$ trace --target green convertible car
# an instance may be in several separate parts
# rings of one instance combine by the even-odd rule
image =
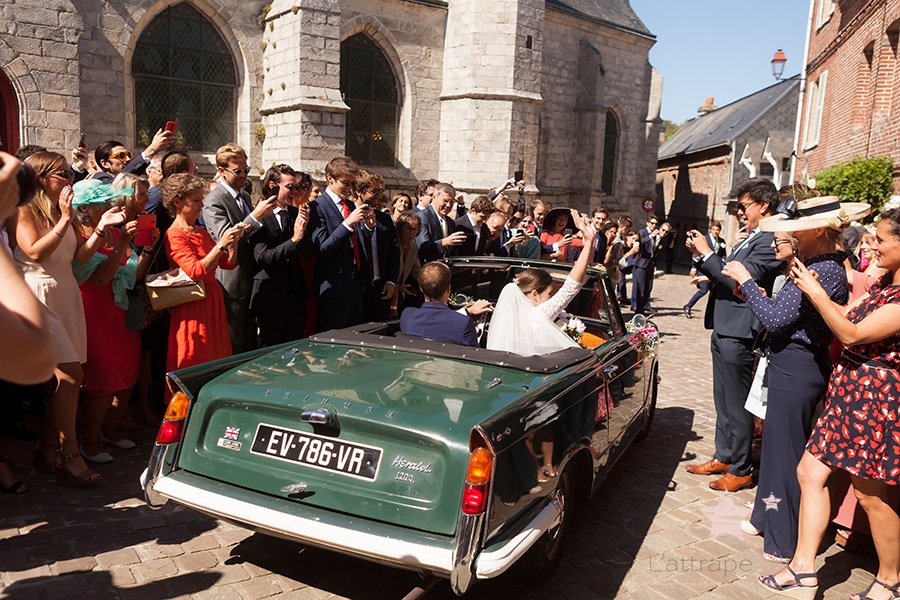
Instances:
[[[141,483],[149,506],[162,507],[168,500],[260,532],[449,580],[454,592],[461,595],[479,580],[494,578],[514,566],[532,577],[548,578],[560,560],[575,501],[590,498],[631,443],[647,435],[656,405],[658,374],[655,328],[640,317],[624,322],[611,283],[603,270],[591,270],[568,310],[586,325],[582,346],[533,357],[404,336],[395,320],[330,331],[288,344],[240,355],[168,374],[173,396]],[[485,257],[450,259],[456,296],[495,300],[503,286],[527,265],[545,268],[561,286],[570,265]],[[491,326],[487,319],[479,324],[482,331]]]

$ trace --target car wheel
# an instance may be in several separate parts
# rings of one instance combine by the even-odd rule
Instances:
[[[658,385],[654,379],[653,388],[651,394],[651,399],[648,408],[646,409],[641,427],[634,441],[641,441],[648,436],[655,412],[656,408],[657,400]]]
[[[516,564],[516,568],[519,574],[527,578],[542,580],[547,579],[553,574],[559,563],[563,554],[566,536],[575,506],[574,485],[573,477],[570,469],[566,469],[559,477],[557,488],[561,511],[559,523],[554,527],[544,533],[537,541]]]

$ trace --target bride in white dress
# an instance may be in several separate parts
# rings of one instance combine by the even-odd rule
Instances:
[[[526,269],[517,275],[514,281],[504,287],[497,301],[491,320],[486,349],[505,351],[527,356],[552,352],[579,345],[553,323],[579,291],[588,267],[592,263],[595,232],[588,219],[582,217],[576,210],[572,209],[571,214],[574,224],[584,237],[584,247],[561,288],[554,294],[552,290],[553,279],[546,271],[539,269]]]

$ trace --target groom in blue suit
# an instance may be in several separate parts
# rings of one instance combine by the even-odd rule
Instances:
[[[740,261],[752,275],[755,282],[770,296],[775,277],[784,271],[786,265],[775,257],[772,232],[760,232],[758,222],[773,213],[779,201],[779,195],[773,183],[765,178],[751,178],[737,185],[728,196],[738,199],[738,216],[744,218],[747,236],[737,244],[731,254],[725,259],[716,254],[699,231],[690,231],[686,245],[694,254],[699,264],[699,270],[709,278],[712,286],[712,296],[707,305],[705,327],[713,330],[711,340],[716,428],[714,457],[705,463],[687,466],[689,473],[701,475],[722,475],[708,485],[715,490],[733,492],[751,485],[751,450],[754,416],[743,408],[751,385],[754,357],[751,350],[755,339],[763,329],[762,325],[749,309],[745,301],[734,294],[735,284],[724,272],[729,261]]]
[[[455,342],[462,345],[475,347],[479,345],[474,321],[469,317],[453,310],[447,304],[451,289],[451,273],[449,268],[444,262],[434,261],[422,266],[418,276],[418,282],[426,300],[421,308],[409,307],[402,312],[400,323],[401,331],[408,335],[434,340]]]

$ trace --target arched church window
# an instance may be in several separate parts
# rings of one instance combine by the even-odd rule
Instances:
[[[344,102],[352,109],[347,113],[346,128],[346,154],[358,162],[365,165],[395,166],[398,132],[399,94],[397,80],[385,54],[367,34],[359,33],[341,42],[341,65],[340,88]]]
[[[229,48],[211,21],[186,2],[166,8],[144,30],[137,43],[132,61],[135,101],[136,136],[138,145],[149,144],[154,134],[169,121],[177,122],[175,145],[194,150],[212,152],[235,137],[235,103],[237,83],[236,67]]]
[[[603,167],[601,181],[602,190],[609,195],[614,194],[615,172],[617,158],[619,134],[619,126],[617,118],[611,109],[608,109],[606,113],[606,120],[605,135],[603,153]]]

